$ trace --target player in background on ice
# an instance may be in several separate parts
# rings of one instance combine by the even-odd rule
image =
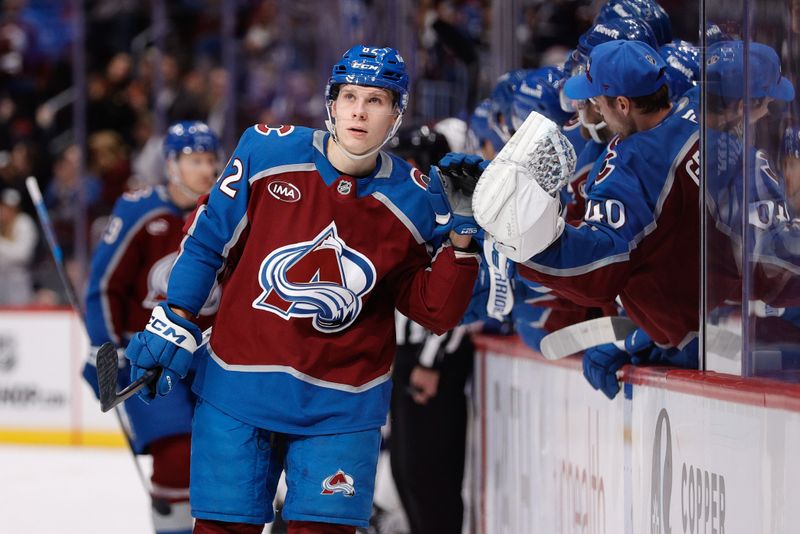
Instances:
[[[396,311],[397,350],[393,370],[393,384],[391,408],[391,463],[393,476],[412,534],[461,534],[464,511],[462,491],[466,452],[467,408],[466,384],[472,372],[474,349],[464,324],[444,334],[436,335]],[[431,127],[425,125],[401,128],[388,145],[391,151],[417,168],[424,169],[436,164],[451,150],[464,151],[467,134],[467,125],[458,119],[448,118]],[[484,299],[477,306],[487,306]]]
[[[532,229],[530,233],[506,237],[510,246],[498,242],[497,247],[517,263],[520,274],[552,289],[558,295],[585,306],[606,306],[619,297],[629,317],[640,327],[627,341],[628,352],[609,344],[588,350],[584,357],[584,374],[591,385],[612,398],[620,391],[615,372],[624,364],[655,362],[692,368],[697,366],[697,341],[699,285],[699,224],[698,213],[699,151],[697,115],[698,90],[678,106],[671,105],[663,60],[652,47],[638,41],[615,40],[597,45],[591,53],[587,71],[569,79],[563,89],[572,100],[593,100],[611,130],[617,133],[591,171],[585,187],[587,207],[583,225],[566,224],[556,208],[558,200],[539,188],[541,198],[532,198],[529,205],[539,207],[519,214],[518,228]],[[517,216],[512,205],[487,211],[481,196],[474,203],[485,228]],[[480,190],[493,200],[495,187],[504,187],[514,167],[498,165],[485,170],[482,184],[496,184]]]
[[[140,377],[148,368],[162,367],[161,377],[153,387],[158,395],[168,395],[189,368],[201,332],[193,321],[220,273],[223,295],[211,339],[198,355],[198,372],[193,388],[199,397],[192,428],[191,502],[196,533],[226,532],[259,533],[272,518],[275,487],[281,471],[286,473],[287,493],[282,513],[290,533],[352,533],[369,522],[380,441],[391,397],[391,366],[395,351],[394,309],[438,334],[453,328],[464,314],[478,270],[478,255],[470,237],[477,229],[455,176],[442,179],[433,168],[428,186],[421,172],[380,149],[396,132],[408,103],[408,81],[404,61],[395,49],[359,45],[348,50],[334,66],[325,93],[328,113],[327,132],[296,126],[256,125],[246,131],[207,201],[198,208],[170,277],[167,300],[154,309],[147,329],[135,335],[126,352],[133,365],[132,378]]]
[[[93,254],[86,301],[86,321],[92,347],[91,355],[83,370],[84,377],[98,395],[97,376],[94,359],[98,348],[105,342],[112,342],[121,350],[127,346],[131,336],[147,324],[151,309],[166,298],[168,278],[182,239],[185,220],[200,196],[208,193],[215,181],[218,169],[219,139],[204,122],[186,121],[170,125],[163,144],[166,159],[168,181],[162,185],[124,194],[115,205],[107,226]],[[129,399],[124,406],[131,425],[133,450],[138,454],[149,454],[153,457],[152,490],[154,527],[158,534],[192,532],[192,519],[189,508],[189,468],[191,423],[195,401],[188,381],[175,384],[175,392],[169,397],[155,399],[148,405],[137,399]],[[215,287],[201,306],[198,323],[202,329],[211,325],[219,303],[219,292]],[[128,385],[130,368],[122,357],[119,379],[121,386]]]

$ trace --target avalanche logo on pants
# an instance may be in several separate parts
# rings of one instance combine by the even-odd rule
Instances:
[[[345,473],[341,469],[335,474],[330,476],[323,480],[322,485],[322,495],[332,495],[336,493],[343,493],[344,496],[351,497],[355,495],[354,481],[353,478]]]
[[[334,333],[345,329],[353,323],[362,309],[362,297],[374,287],[376,276],[375,268],[366,256],[351,248],[339,237],[335,221],[331,223],[311,241],[284,246],[275,250],[264,259],[259,270],[259,283],[263,290],[252,304],[254,308],[274,313],[287,320],[291,318],[312,318],[314,328],[323,333]]]

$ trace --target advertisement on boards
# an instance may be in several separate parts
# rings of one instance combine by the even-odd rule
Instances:
[[[798,479],[797,441],[800,418],[796,413],[711,397],[706,397],[649,387],[636,387],[634,391],[633,414],[633,461],[640,469],[634,472],[633,531],[657,534],[710,534],[795,533],[799,524],[800,497],[793,486]]]
[[[622,394],[612,402],[586,384],[581,374],[571,369],[544,364],[535,360],[488,353],[483,377],[484,427],[483,495],[484,517],[484,532],[502,534],[529,532],[548,532],[556,534],[614,534],[624,532],[624,419]]]

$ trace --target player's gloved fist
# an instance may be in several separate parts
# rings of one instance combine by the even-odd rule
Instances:
[[[443,233],[451,230],[461,235],[473,235],[478,233],[479,228],[474,218],[472,208],[472,195],[480,175],[489,163],[478,156],[458,153],[449,153],[439,161],[438,166],[432,166],[427,191],[439,225],[436,232]]]
[[[195,324],[172,311],[166,303],[162,302],[154,308],[146,329],[134,335],[126,350],[126,357],[132,362],[131,378],[132,382],[140,377],[150,368],[161,367],[162,371],[155,388],[155,393],[162,396],[169,393],[176,384],[178,379],[185,377],[189,370],[193,354],[201,343],[202,333]],[[148,392],[146,387],[139,392],[143,398]]]
[[[654,350],[658,350],[651,338],[642,328],[636,328],[625,338],[625,349],[631,356],[631,363],[634,365],[639,365],[650,362],[651,354]]]
[[[583,375],[593,388],[601,390],[609,399],[613,399],[621,389],[616,373],[622,366],[631,362],[631,355],[627,352],[618,348],[613,344],[609,343],[590,348],[584,352],[583,361]]]

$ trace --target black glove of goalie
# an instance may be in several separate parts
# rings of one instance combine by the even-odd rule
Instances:
[[[459,153],[448,153],[439,162],[438,166],[431,167],[430,178],[427,191],[439,225],[436,232],[443,233],[453,231],[461,235],[473,235],[477,233],[479,228],[473,216],[472,205],[472,194],[483,170],[490,164],[478,156]]]

